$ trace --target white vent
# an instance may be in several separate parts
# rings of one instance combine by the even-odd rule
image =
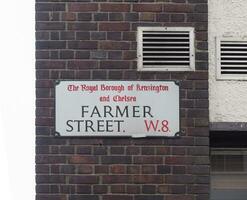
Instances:
[[[194,70],[194,28],[188,27],[138,27],[138,48],[138,70],[147,71],[187,71]]]
[[[217,78],[222,79],[247,79],[247,41],[232,41],[221,40],[219,39],[217,43],[217,69],[218,67],[217,74]]]

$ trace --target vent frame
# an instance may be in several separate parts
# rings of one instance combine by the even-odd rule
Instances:
[[[137,27],[137,70],[140,71],[195,71],[195,37],[194,28],[192,27]],[[144,59],[143,52],[143,35],[145,31],[152,32],[166,32],[169,34],[168,32],[171,32],[171,34],[176,34],[175,31],[178,34],[188,34],[188,40],[189,38],[188,44],[189,44],[188,48],[190,48],[184,52],[189,54],[190,55],[186,55],[186,59],[188,59],[188,65],[184,66],[180,65],[155,65],[145,66],[143,60]],[[178,47],[178,49],[181,48],[182,47]],[[170,54],[173,52],[169,52]]]
[[[243,54],[246,54],[246,59],[244,59],[246,63],[247,63],[247,39],[230,37],[216,37],[216,59],[216,80],[220,80],[225,81],[223,80],[234,81],[241,81],[239,80],[246,81],[247,79],[247,64],[246,65],[246,69],[244,70],[246,73],[246,74],[239,74],[235,73],[229,74],[222,74],[222,58],[221,54],[222,54],[221,46],[222,42],[224,44],[229,43],[241,44],[245,43],[246,45],[246,53]],[[239,55],[234,55],[237,56]],[[234,71],[233,69],[232,71]],[[244,56],[245,58],[245,55]]]

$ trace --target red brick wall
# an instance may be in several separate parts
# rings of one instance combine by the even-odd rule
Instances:
[[[208,108],[208,81],[207,24],[207,0],[75,0],[36,0],[36,175],[36,184],[37,200],[163,200],[209,200],[209,153]],[[54,138],[54,82],[56,79],[102,80],[181,80],[181,119],[182,129],[186,131],[181,137],[176,139],[158,138],[135,139],[129,138]],[[194,26],[196,31],[196,72],[137,72],[136,53],[136,26]]]

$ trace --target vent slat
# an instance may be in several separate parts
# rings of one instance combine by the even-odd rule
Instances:
[[[158,63],[162,63],[166,64],[171,63],[189,63],[189,61],[182,61],[176,60],[178,61],[158,61]],[[152,63],[155,61],[144,61],[144,63]]]
[[[227,49],[236,50],[241,49],[239,50],[247,49],[247,46],[240,46],[232,47],[234,46],[226,47],[222,47],[221,45],[221,51],[227,50],[225,51],[229,50]]]
[[[139,47],[141,47],[141,53],[138,60],[142,62],[142,67],[152,70],[153,67],[155,69],[164,67],[164,70],[172,70],[178,68],[183,68],[181,69],[187,68],[188,71],[191,68],[192,52],[190,49],[192,46],[191,41],[194,37],[193,32],[193,28],[182,28],[178,27],[174,28],[152,27],[141,27],[141,37],[139,37],[141,44]]]
[[[179,51],[175,51],[169,50],[171,51],[167,51],[161,50],[163,51],[144,51],[145,54],[157,54],[155,53],[160,54],[181,54],[188,53],[188,51],[181,51],[177,52]]]
[[[246,56],[242,55],[237,55],[239,54],[235,55],[221,55],[221,58],[226,59],[236,59],[240,58],[247,59],[247,53]]]
[[[187,45],[191,44],[187,41],[187,42],[176,41],[170,42],[166,42],[159,40],[155,41],[145,41],[144,40],[143,45],[148,44],[155,44],[153,45],[160,44],[167,44],[171,45],[178,44],[189,44]]]
[[[156,40],[161,40],[165,39],[170,40],[188,40],[188,37],[171,37],[167,36],[159,37],[149,36],[145,36],[144,35],[143,40],[149,39]]]
[[[235,42],[231,41],[221,41],[220,44],[220,50],[221,50],[220,54],[221,58],[220,56],[221,62],[220,60],[221,68],[221,74],[233,75],[235,76],[245,74],[247,74],[247,42],[245,41],[242,42],[238,41]]]
[[[159,56],[155,55],[154,57],[154,55],[150,55],[150,56],[145,55],[145,58],[155,58],[153,59],[158,58],[165,58],[163,59],[168,58],[173,59],[171,58],[176,59],[179,57],[179,58],[183,58],[188,59],[188,56],[179,56],[181,55],[177,56],[170,56],[172,55],[166,56],[161,55]]]

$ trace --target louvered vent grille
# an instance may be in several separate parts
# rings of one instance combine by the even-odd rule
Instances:
[[[247,42],[235,42],[225,41],[221,41],[220,46],[220,73],[223,75],[237,75],[235,76],[247,74]]]
[[[142,28],[140,33],[139,33],[141,41],[138,41],[143,45],[139,45],[139,55],[138,53],[139,59],[139,67],[142,67],[143,70],[148,69],[153,70],[157,69],[174,71],[179,70],[193,70],[193,59],[194,55],[193,38],[193,29],[185,30],[181,30],[181,28],[174,28],[174,30],[171,28],[157,28],[157,30],[153,27],[149,29],[147,28]]]

